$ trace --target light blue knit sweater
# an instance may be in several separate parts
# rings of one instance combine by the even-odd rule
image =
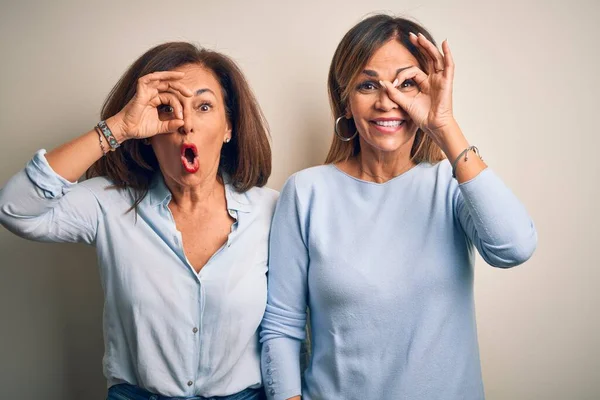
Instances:
[[[279,400],[302,394],[304,400],[435,399],[480,399],[484,398],[477,339],[473,294],[474,246],[488,264],[504,268],[521,264],[529,258],[536,247],[537,235],[531,220],[521,203],[489,168],[470,181],[459,185],[452,177],[448,160],[435,165],[421,163],[409,171],[383,184],[370,183],[353,178],[331,165],[310,168],[291,176],[283,190],[273,219],[268,278],[268,302],[261,333],[263,379],[269,399]],[[301,341],[305,338],[306,306],[311,310],[312,340],[312,359],[302,384],[298,358]]]

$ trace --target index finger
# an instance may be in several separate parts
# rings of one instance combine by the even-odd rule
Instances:
[[[425,50],[426,55],[430,58],[432,62],[434,67],[434,71],[429,71],[430,74],[434,72],[443,71],[444,69],[444,62],[443,57],[438,48],[426,37],[421,33],[419,33],[418,38],[418,43],[421,47],[421,48]]]
[[[426,73],[416,66],[412,66],[406,69],[405,69],[399,73],[396,77],[395,84],[391,86],[397,87],[407,80],[409,79],[413,79],[420,89],[428,89],[427,80],[428,76]]]
[[[193,92],[189,88],[182,83],[177,81],[164,81],[160,80],[156,86],[157,91],[162,92],[171,91],[176,91],[180,93],[186,97],[193,97]]]
[[[179,119],[183,119],[183,108],[181,103],[177,97],[173,93],[167,92],[160,92],[155,96],[153,97],[149,103],[154,107],[157,108],[161,105],[170,105],[173,109],[173,114]]]
[[[379,81],[380,85],[386,90],[389,98],[407,112],[409,112],[410,105],[413,97],[407,95],[399,90],[395,87],[394,87],[392,83],[387,81]]]
[[[454,72],[454,70],[455,66],[453,58],[447,39],[442,42],[442,49],[444,53],[445,73],[446,71],[447,76],[451,77],[452,79]]]
[[[153,81],[160,80],[167,80],[180,79],[184,77],[186,73],[179,71],[160,71],[156,72],[145,75],[138,80],[143,83],[149,83]]]

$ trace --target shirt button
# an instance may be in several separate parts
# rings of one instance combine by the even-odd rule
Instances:
[[[272,371],[269,367],[266,372],[268,374],[266,375],[271,375],[272,373]]]
[[[197,333],[198,332],[198,328],[196,327],[194,327],[192,331],[194,332],[192,333]]]
[[[192,386],[193,384],[193,382],[192,381],[188,381],[187,384],[188,386]]]
[[[270,376],[267,381],[268,385],[272,385],[273,384],[273,380]]]
[[[269,345],[266,345],[265,348],[265,352],[267,352],[267,354],[270,350],[270,349]]]
[[[266,361],[267,363],[271,363],[271,361],[272,361],[270,356],[267,356]]]
[[[158,396],[154,395],[150,396],[149,400],[158,400]]]
[[[231,210],[229,210],[229,215],[233,217],[235,216],[235,214],[234,210],[229,209]]]
[[[269,392],[271,396],[274,396],[275,395],[275,391],[272,387]]]

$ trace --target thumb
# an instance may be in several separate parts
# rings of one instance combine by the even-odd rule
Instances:
[[[162,133],[170,133],[175,132],[181,127],[184,125],[184,121],[181,119],[170,119],[172,120],[162,121],[161,122],[159,126],[159,134]]]
[[[409,96],[403,93],[394,86],[391,82],[385,81],[379,81],[380,85],[385,89],[389,98],[403,109],[408,112],[413,100],[413,96]]]

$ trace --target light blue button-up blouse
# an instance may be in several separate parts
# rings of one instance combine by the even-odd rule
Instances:
[[[177,230],[168,205],[172,197],[160,174],[138,208],[138,213],[127,212],[133,203],[132,194],[126,190],[109,189],[111,182],[105,178],[95,178],[74,184],[57,175],[48,164],[42,150],[0,190],[0,223],[17,235],[30,239],[49,242],[81,242],[96,246],[101,279],[105,297],[103,325],[105,342],[104,371],[109,386],[126,382],[168,396],[223,396],[261,385],[259,341],[257,331],[265,309],[267,293],[266,280],[269,229],[278,193],[268,188],[254,188],[242,194],[235,191],[229,183],[225,184],[227,207],[235,221],[226,243],[212,257],[199,273],[195,272],[184,254],[181,234]]]

